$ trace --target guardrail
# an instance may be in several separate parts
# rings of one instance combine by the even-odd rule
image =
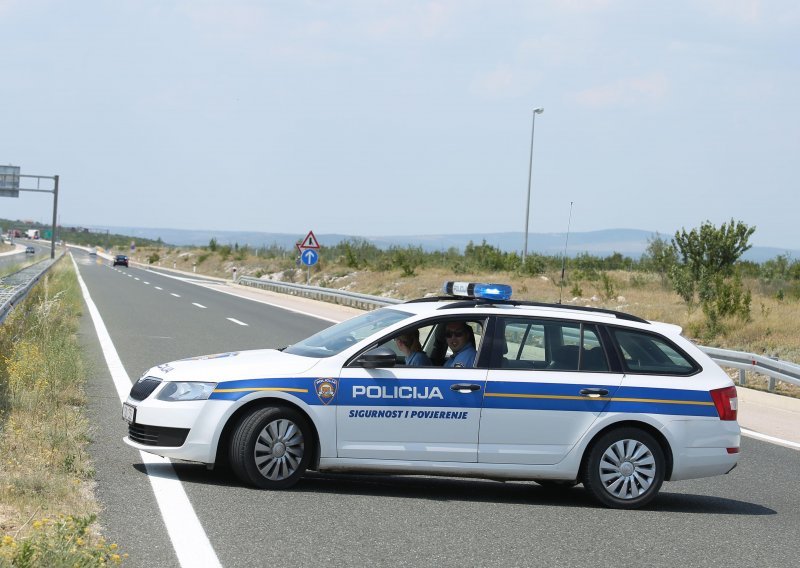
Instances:
[[[800,366],[792,363],[749,353],[702,346],[697,346],[720,366],[739,368],[739,384],[744,386],[746,382],[745,370],[765,375],[769,378],[768,387],[770,392],[774,392],[777,379],[800,387]],[[391,298],[361,294],[312,286],[258,279],[252,277],[242,276],[236,281],[240,284],[283,293],[364,309],[372,309],[402,303],[402,300]]]
[[[769,377],[768,388],[770,392],[774,392],[776,380],[780,380],[800,387],[800,366],[792,363],[751,353],[741,352],[709,347],[697,346],[721,366],[739,369],[739,384],[744,386],[746,382],[745,371],[752,371]]]
[[[48,259],[40,261],[8,275],[4,277],[0,278],[0,324],[2,324],[8,314],[13,307],[27,295],[30,290],[53,265],[61,258],[62,255],[55,259]]]
[[[367,310],[402,303],[402,301],[392,298],[355,293],[312,286],[308,286],[291,283],[266,280],[243,276],[237,279],[237,284],[298,296],[334,303]]]

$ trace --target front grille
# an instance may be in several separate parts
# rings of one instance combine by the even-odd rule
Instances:
[[[145,377],[136,382],[131,389],[129,396],[133,399],[139,401],[146,399],[162,382],[160,379],[149,377]]]
[[[129,424],[129,438],[133,441],[137,443],[150,446],[173,447],[178,447],[183,445],[189,432],[189,429],[163,427],[139,424]]]

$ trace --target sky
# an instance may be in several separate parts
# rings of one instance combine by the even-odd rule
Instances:
[[[530,233],[632,228],[672,235],[676,230],[734,219],[756,227],[751,244],[800,250],[798,175],[800,163],[800,4],[795,0],[563,0],[559,1],[387,0],[296,1],[0,0],[0,164],[17,165],[25,175],[60,176],[58,218],[62,225],[155,227],[295,233],[337,233],[366,236],[523,232],[530,174]],[[52,195],[22,192],[19,199],[0,197],[0,218],[52,220]]]

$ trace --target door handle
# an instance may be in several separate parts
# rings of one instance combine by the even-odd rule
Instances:
[[[451,390],[466,394],[466,393],[473,392],[480,389],[480,385],[476,384],[468,384],[458,383],[450,385]]]
[[[585,396],[592,398],[597,398],[606,396],[610,393],[607,389],[601,388],[584,388],[579,391],[580,395]]]

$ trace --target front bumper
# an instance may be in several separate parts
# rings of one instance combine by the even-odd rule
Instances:
[[[161,401],[150,398],[143,401],[136,401],[129,398],[126,402],[136,408],[135,423],[129,423],[129,435],[123,439],[126,444],[139,450],[165,457],[211,464],[215,461],[217,447],[222,429],[232,409],[233,403],[229,401],[217,400],[174,402]]]

